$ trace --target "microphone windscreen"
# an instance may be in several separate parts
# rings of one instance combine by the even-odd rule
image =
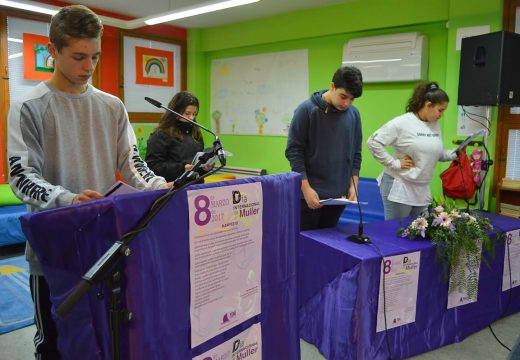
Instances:
[[[144,97],[145,100],[155,106],[159,108],[160,108],[162,104],[158,101],[150,98],[148,97]]]

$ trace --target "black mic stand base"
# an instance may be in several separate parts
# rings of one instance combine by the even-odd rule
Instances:
[[[371,242],[367,235],[363,234],[354,234],[349,236],[346,238],[350,241],[361,244],[366,244],[371,243]]]

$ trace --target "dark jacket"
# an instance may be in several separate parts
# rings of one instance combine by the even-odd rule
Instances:
[[[290,127],[285,154],[290,163],[292,171],[301,173],[303,178],[308,180],[311,186],[318,194],[320,199],[341,197],[348,194],[351,176],[359,176],[361,164],[362,131],[360,114],[357,108],[351,105],[346,110],[340,111],[330,106],[322,99],[322,94],[327,90],[322,90],[314,93],[311,98],[299,105],[294,114]]]
[[[179,177],[184,171],[184,166],[191,163],[196,153],[204,149],[203,143],[198,142],[192,138],[191,133],[183,133],[183,140],[180,141],[169,136],[161,130],[155,130],[148,139],[146,156],[145,160],[149,168],[153,170],[155,174],[162,176],[169,182],[173,181]]]

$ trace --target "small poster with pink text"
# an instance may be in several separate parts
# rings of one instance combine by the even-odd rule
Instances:
[[[376,331],[378,332],[415,322],[417,303],[417,297],[419,273],[420,269],[420,251],[415,252],[386,257],[384,257],[380,273],[380,279]]]
[[[200,355],[193,358],[193,360],[262,360],[262,350],[261,327],[260,323],[256,323],[249,328],[239,334],[231,339]]]
[[[262,231],[263,200],[261,182],[224,186],[188,191],[190,256],[190,284],[191,348],[195,347],[223,332],[259,314],[261,310]]]
[[[503,274],[502,291],[506,291],[512,288],[516,287],[520,285],[520,229],[515,229],[517,230],[510,231],[506,233],[506,240],[504,243],[505,248],[504,251],[504,261]]]

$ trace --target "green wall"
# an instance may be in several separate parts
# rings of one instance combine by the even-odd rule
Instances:
[[[217,59],[299,49],[308,49],[309,59],[309,93],[329,86],[333,72],[340,66],[343,46],[349,39],[367,36],[416,31],[429,37],[429,79],[437,81],[448,93],[452,101],[441,123],[446,147],[453,147],[451,140],[456,139],[457,99],[460,52],[455,50],[456,29],[460,27],[483,25],[490,25],[492,31],[500,30],[502,18],[502,0],[431,0],[427,2],[412,0],[354,0],[344,4],[330,6],[247,22],[206,29],[193,29],[188,31],[188,89],[196,94],[201,102],[201,111],[197,120],[210,127],[210,75],[211,61]],[[363,96],[354,102],[362,114],[364,142],[373,131],[392,118],[404,112],[405,104],[416,82],[365,84]],[[268,169],[268,173],[277,173],[291,170],[284,156],[286,137],[222,135],[223,145],[234,154],[229,160],[229,165]],[[382,169],[364,146],[361,176],[376,177]],[[440,194],[440,181],[436,175],[432,184],[433,194]],[[494,151],[494,140],[495,118],[489,149]],[[444,163],[437,167],[438,174],[450,164]]]

